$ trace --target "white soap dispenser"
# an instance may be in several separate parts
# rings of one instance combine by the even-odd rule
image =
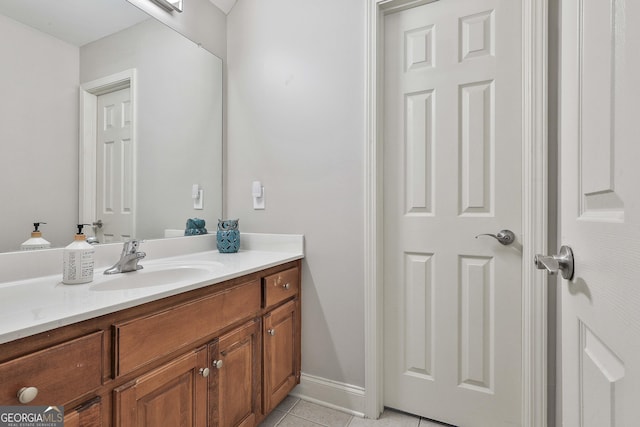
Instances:
[[[78,233],[76,234],[73,242],[64,248],[63,255],[63,278],[62,282],[65,284],[79,284],[91,282],[93,280],[94,258],[95,248],[86,242],[86,237],[82,232],[83,226],[89,224],[78,224]]]
[[[42,237],[42,233],[38,229],[41,224],[47,224],[44,222],[34,222],[34,231],[31,232],[31,237],[26,241],[21,244],[21,250],[31,250],[46,249],[51,248],[51,243],[46,240]]]

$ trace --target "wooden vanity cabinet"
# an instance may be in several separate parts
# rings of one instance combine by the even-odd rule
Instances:
[[[300,314],[300,268],[292,268],[264,277],[265,305],[265,313],[263,319],[263,406],[265,415],[272,411],[300,381],[301,354],[300,349],[301,329]]]
[[[100,397],[97,397],[69,411],[65,409],[64,423],[64,427],[103,427],[102,418],[102,405]]]
[[[103,359],[103,332],[95,332],[53,346],[18,357],[0,364],[0,405],[20,405],[19,391],[28,388],[35,391],[35,396],[31,401],[25,396],[22,403],[41,406],[48,405],[63,405],[77,397],[90,392],[101,385]]]
[[[287,395],[299,381],[300,372],[298,359],[299,349],[297,300],[292,300],[268,313],[264,317],[264,361],[264,403],[265,413],[271,412]]]
[[[256,314],[260,311],[261,291],[259,279],[254,279],[233,287],[168,309],[161,312],[119,323],[114,326],[116,350],[116,375],[123,375],[143,366],[176,349],[187,347],[204,338],[215,334],[226,327]]]
[[[300,259],[200,289],[194,290],[0,345],[0,405],[19,405],[18,392],[24,387],[38,387],[38,395],[30,405],[65,405],[65,427],[155,427],[159,426],[186,427],[256,427],[300,381]]]
[[[264,276],[262,280],[263,290],[263,302],[262,317],[253,320],[221,337],[210,345],[210,356],[214,371],[212,375],[210,392],[212,401],[210,427],[254,427],[276,407],[300,381],[301,354],[300,341],[301,337],[300,320],[300,288],[301,276],[299,262],[293,267]]]
[[[256,318],[221,337],[209,346],[212,371],[210,379],[210,427],[254,427],[261,415],[261,406],[260,402],[261,390],[261,324],[260,319]]]
[[[207,366],[207,347],[202,347],[162,366],[114,390],[115,420],[114,425],[118,427],[151,427],[164,426],[187,427],[207,427],[208,389],[208,380],[203,374]]]

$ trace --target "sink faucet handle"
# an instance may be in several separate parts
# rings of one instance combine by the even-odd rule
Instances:
[[[123,248],[123,253],[127,254],[131,254],[136,253],[141,243],[144,243],[144,240],[132,239],[130,240],[125,242]]]

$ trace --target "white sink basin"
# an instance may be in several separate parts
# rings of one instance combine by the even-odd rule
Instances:
[[[104,275],[98,271],[94,277],[94,282],[89,289],[95,291],[106,291],[143,288],[177,284],[184,282],[191,282],[193,283],[206,280],[214,273],[221,268],[224,264],[213,262],[189,262],[184,264],[178,263],[151,264],[143,265],[143,269],[137,271],[110,275]]]

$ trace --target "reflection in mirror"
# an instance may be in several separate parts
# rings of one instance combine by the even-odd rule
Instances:
[[[221,215],[222,61],[162,24],[152,19],[124,0],[60,0],[53,2],[38,0],[0,0],[0,43],[0,53],[4,65],[0,69],[0,111],[6,125],[0,128],[0,165],[2,212],[0,224],[0,251],[15,251],[29,237],[34,222],[46,222],[42,235],[56,248],[70,243],[77,222],[93,223],[101,220],[104,227],[96,230],[100,241],[119,240],[130,236],[143,239],[162,238],[166,229],[183,229],[187,218],[200,217],[211,223]],[[102,9],[109,6],[118,9],[114,33],[89,36],[87,30],[97,30],[91,19],[98,16],[103,23],[109,14]],[[195,183],[203,190],[202,210],[195,210],[192,189]],[[53,36],[23,23],[27,19],[50,32],[63,27],[65,34]],[[76,17],[77,23],[57,22],[56,16]],[[89,6],[84,17],[77,5]],[[45,10],[47,4],[55,4],[54,10]],[[119,127],[117,136],[109,133]],[[122,9],[131,14],[123,18]],[[65,12],[65,5],[74,6]]]
[[[152,0],[156,3],[162,7],[166,10],[170,12],[176,11],[178,12],[182,12],[183,8],[182,0]]]

